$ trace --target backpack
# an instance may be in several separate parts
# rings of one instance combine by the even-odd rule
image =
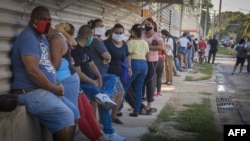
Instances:
[[[246,58],[247,56],[247,51],[244,46],[245,45],[237,45],[236,49],[237,53],[237,57],[242,58]]]

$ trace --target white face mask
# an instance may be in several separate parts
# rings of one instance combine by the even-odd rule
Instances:
[[[112,39],[113,39],[118,42],[122,42],[123,39],[124,41],[124,34],[117,34],[113,33],[112,35]]]
[[[105,27],[96,27],[95,30],[95,35],[101,35],[101,36],[105,34],[106,30]]]

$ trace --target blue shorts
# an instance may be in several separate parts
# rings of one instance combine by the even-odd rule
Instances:
[[[80,117],[80,116],[78,108],[78,97],[80,89],[80,81],[79,77],[77,73],[75,73],[69,77],[65,79],[61,80],[61,82],[64,87],[64,97],[68,100],[67,102],[64,98],[62,99],[65,104],[69,107],[70,107],[71,110],[73,110],[75,119],[81,118]],[[68,103],[71,102],[72,104]],[[72,105],[73,103],[73,107]]]
[[[178,52],[181,54],[187,54],[187,48],[185,47],[179,47]]]
[[[53,134],[66,127],[73,126],[74,124],[74,114],[72,110],[62,102],[61,98],[58,97],[49,91],[47,91],[42,89],[38,89],[31,92],[24,94],[18,95],[18,104],[26,106],[26,111],[36,116],[49,130],[52,134]]]

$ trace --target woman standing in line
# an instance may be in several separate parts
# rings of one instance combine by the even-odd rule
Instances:
[[[104,43],[109,52],[111,56],[111,60],[109,64],[109,67],[107,73],[116,75],[122,83],[122,87],[121,85],[120,88],[123,89],[124,85],[127,82],[122,81],[121,77],[123,66],[123,62],[126,61],[128,66],[128,73],[130,77],[132,75],[131,66],[131,60],[129,56],[128,48],[127,44],[124,40],[124,26],[118,23],[116,24],[115,24],[111,31],[110,36],[111,37],[105,40],[104,39]],[[119,111],[120,110],[121,110],[123,106],[123,102],[122,101]],[[124,101],[125,94],[123,97],[123,101]]]
[[[163,44],[163,40],[159,33],[157,33],[157,26],[155,22],[152,18],[147,18],[144,22],[145,27],[145,31],[142,32],[142,38],[148,43],[150,51],[147,59],[148,70],[147,75],[144,82],[144,86],[146,87],[147,105],[146,110],[148,115],[150,115],[152,114],[151,107],[152,103],[154,100],[153,96],[154,92],[154,81],[155,77],[154,76],[156,73],[157,64],[159,59],[158,55],[158,51],[160,50],[164,50]],[[143,94],[144,92],[144,87],[143,89]],[[165,50],[164,52],[166,52]]]
[[[136,24],[132,26],[131,33],[132,38],[128,41],[128,45],[129,55],[131,59],[131,68],[133,73],[131,77],[128,82],[124,85],[125,92],[127,92],[133,82],[133,84],[132,86],[135,93],[135,101],[133,107],[134,111],[132,113],[128,114],[133,117],[137,117],[139,113],[141,107],[142,97],[142,92],[143,84],[145,77],[146,77],[148,68],[146,59],[149,51],[149,47],[146,41],[141,38],[142,34],[142,27],[140,24]]]
[[[100,19],[96,19],[94,20],[90,20],[88,23],[91,27],[93,29],[95,38],[94,37],[92,44],[88,47],[90,47],[90,52],[92,56],[93,60],[98,68],[99,72],[100,70],[101,75],[106,75],[109,67],[109,64],[111,60],[111,56],[106,46],[101,38],[105,33],[106,31],[103,21]],[[115,86],[114,95],[112,96],[112,100],[116,102],[117,106],[114,108],[112,110],[111,114],[112,118],[112,122],[116,123],[117,124],[123,124],[123,123],[117,116],[117,115],[119,112],[119,108],[122,103],[122,101],[124,94],[124,90],[121,81],[118,79]]]

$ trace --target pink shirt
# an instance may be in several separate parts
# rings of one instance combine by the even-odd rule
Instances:
[[[163,40],[161,36],[160,37],[159,33],[155,32],[151,37],[147,38],[145,36],[145,32],[146,31],[142,32],[142,38],[150,45],[151,45],[153,40],[158,41]],[[159,59],[158,54],[158,50],[150,50],[149,52],[149,56],[148,61],[150,62],[154,61],[158,61]]]

